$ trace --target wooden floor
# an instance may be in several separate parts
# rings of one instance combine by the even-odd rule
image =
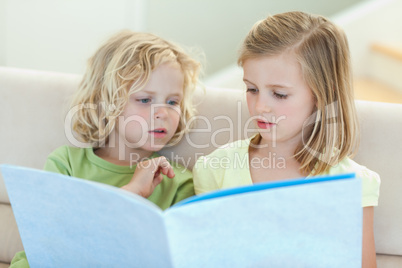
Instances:
[[[402,103],[402,91],[397,90],[393,88],[378,82],[368,78],[355,78],[354,86],[355,94],[355,99],[373,101],[383,102],[396,103]]]

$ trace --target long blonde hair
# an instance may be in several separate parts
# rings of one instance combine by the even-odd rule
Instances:
[[[71,107],[81,107],[72,119],[72,128],[80,141],[91,144],[94,148],[104,146],[108,141],[108,137],[116,125],[116,120],[123,111],[127,103],[129,95],[142,89],[148,83],[152,71],[159,66],[168,62],[175,62],[179,64],[184,75],[184,91],[179,124],[175,134],[170,143],[177,142],[188,129],[187,121],[193,116],[195,111],[192,102],[192,95],[198,83],[198,77],[200,70],[200,63],[192,58],[180,47],[150,33],[138,33],[127,30],[123,30],[113,36],[102,45],[88,61],[87,68],[77,91],[72,100]]]
[[[304,79],[311,90],[315,99],[316,110],[305,125],[302,142],[296,150],[294,154],[295,159],[300,163],[302,173],[315,175],[327,172],[331,166],[335,165],[343,158],[356,152],[359,141],[359,128],[354,101],[349,50],[346,34],[341,29],[324,17],[295,11],[270,16],[254,25],[243,42],[238,60],[240,67],[248,59],[253,58],[277,55],[289,50],[294,52],[301,67]]]

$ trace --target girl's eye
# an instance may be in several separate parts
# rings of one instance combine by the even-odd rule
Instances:
[[[166,102],[168,103],[167,104],[175,106],[179,105],[179,102],[175,100],[170,100]]]
[[[145,98],[141,99],[136,100],[140,102],[140,103],[144,103],[145,104],[151,102],[151,99],[149,98]]]
[[[287,97],[287,95],[286,94],[276,93],[278,92],[273,92],[273,94],[276,98],[281,99],[286,99]]]
[[[247,88],[247,89],[246,93],[247,92],[254,94],[258,92],[258,89],[254,88]]]

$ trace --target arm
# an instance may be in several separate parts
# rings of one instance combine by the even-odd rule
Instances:
[[[365,268],[377,267],[376,261],[375,240],[374,242],[373,222],[374,210],[373,206],[369,206],[371,207],[364,207],[363,210],[363,234],[362,257],[362,267]]]
[[[355,174],[362,179],[362,195],[363,217],[363,224],[362,259],[362,267],[367,268],[377,267],[376,260],[376,255],[374,235],[373,225],[374,219],[374,206],[378,205],[379,194],[379,190],[381,181],[378,174],[364,167],[364,168]]]
[[[67,146],[63,146],[58,148],[50,154],[46,160],[45,164],[43,169],[46,171],[63,174],[65,175],[72,176],[72,171],[70,163],[69,154],[67,150]]]
[[[364,166],[358,164],[346,156],[336,167],[330,169],[331,174],[337,174],[349,172],[355,172],[357,178],[361,179],[362,183],[362,196],[363,218],[362,260],[362,267],[377,267],[376,262],[376,256],[374,236],[373,226],[374,216],[374,206],[377,206],[379,198],[381,180],[378,174]]]

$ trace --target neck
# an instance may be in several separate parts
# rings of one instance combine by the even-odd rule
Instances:
[[[98,149],[94,152],[97,156],[107,161],[117,165],[126,166],[131,166],[135,165],[144,160],[148,159],[153,153],[152,151],[148,151],[141,149],[136,148],[132,148],[126,145],[124,141],[117,141],[112,144],[108,142],[105,146]]]
[[[289,141],[285,142],[279,142],[275,144],[267,143],[262,139],[257,137],[251,141],[252,143],[249,148],[250,166],[250,170],[253,182],[273,181],[300,177],[308,174],[302,174],[300,167],[300,163],[293,157],[298,144],[289,144]]]
[[[146,152],[138,150],[124,150],[122,151],[118,148],[102,147],[93,152],[99,157],[107,161],[117,165],[126,166],[131,166],[135,165],[144,160],[148,159],[153,153],[154,152]]]
[[[294,159],[294,154],[300,142],[296,141],[276,142],[274,143],[269,141],[265,141],[260,135],[257,135],[251,142],[250,148],[256,153],[260,155],[276,155],[277,157],[281,157],[287,159],[285,160],[290,160]]]

